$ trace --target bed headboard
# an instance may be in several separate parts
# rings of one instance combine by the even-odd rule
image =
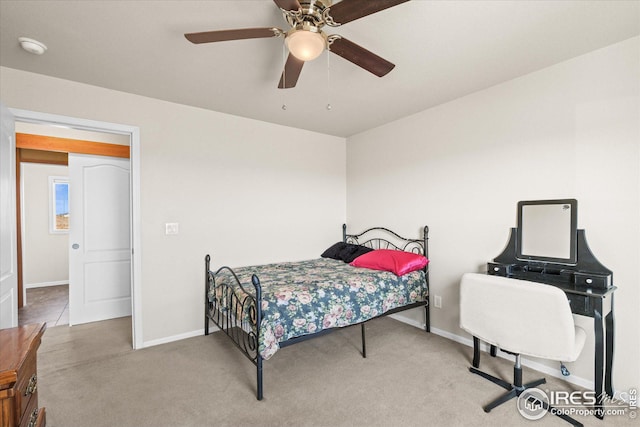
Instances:
[[[411,239],[403,237],[388,229],[383,227],[372,227],[358,234],[351,234],[347,233],[347,225],[343,223],[343,242],[347,243],[356,244],[376,249],[392,249],[415,253],[423,255],[428,258],[428,226],[423,227],[423,234],[422,238],[416,239]]]

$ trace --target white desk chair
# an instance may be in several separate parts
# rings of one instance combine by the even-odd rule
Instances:
[[[577,359],[584,345],[586,334],[583,329],[575,325],[566,294],[559,288],[549,285],[521,280],[482,274],[468,273],[463,275],[460,287],[460,327],[475,337],[507,352],[515,355],[514,376],[513,384],[471,367],[470,371],[505,388],[509,391],[484,407],[486,413],[501,404],[521,395],[527,389],[545,383],[544,378],[522,385],[521,354],[558,361],[571,362]],[[557,415],[574,425],[582,425],[566,415]],[[545,408],[549,410],[548,404],[544,403]]]

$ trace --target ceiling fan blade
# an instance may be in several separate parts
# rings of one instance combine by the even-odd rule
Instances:
[[[330,7],[329,14],[336,24],[344,24],[352,21],[375,13],[400,4],[410,0],[377,0],[373,1],[369,0],[342,0],[342,1]]]
[[[296,11],[301,8],[299,1],[297,0],[274,0],[274,1],[279,8],[289,11]]]
[[[202,32],[185,34],[185,37],[191,42],[195,44],[245,39],[274,37],[282,34],[282,31],[276,28],[270,27],[265,27],[263,28],[251,28]]]
[[[298,59],[291,54],[289,54],[279,83],[278,88],[282,89],[285,88],[291,88],[295,87],[300,74],[304,64],[304,61]]]
[[[334,53],[370,72],[379,77],[383,76],[390,72],[395,66],[394,64],[386,60],[358,45],[344,38],[338,38],[330,44],[329,50]]]

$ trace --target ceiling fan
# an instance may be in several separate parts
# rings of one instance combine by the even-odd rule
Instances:
[[[277,88],[291,88],[295,87],[305,61],[309,61],[318,57],[325,49],[380,77],[390,72],[395,65],[362,47],[338,35],[326,35],[322,29],[325,25],[335,27],[400,4],[410,0],[343,0],[335,4],[330,0],[273,0],[281,10],[285,19],[291,28],[287,31],[273,27],[250,28],[201,32],[184,34],[187,39],[195,44],[257,38],[284,37],[289,52],[279,84]]]

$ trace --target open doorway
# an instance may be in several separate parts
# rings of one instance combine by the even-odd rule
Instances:
[[[69,218],[68,199],[68,165],[45,163],[44,158],[37,162],[34,156],[26,156],[20,153],[16,157],[23,160],[19,164],[20,176],[20,204],[19,208],[21,219],[21,239],[19,259],[22,269],[21,281],[22,285],[23,305],[18,310],[18,325],[46,322],[48,327],[69,325],[69,289],[68,222]]]
[[[17,209],[20,217],[19,242],[18,246],[19,282],[23,303],[18,312],[18,324],[46,322],[49,327],[61,325],[76,324],[131,315],[130,269],[131,263],[130,239],[131,219],[130,213],[129,156],[129,136],[85,131],[37,124],[16,122],[15,126],[16,134],[16,172],[19,182]],[[70,249],[80,245],[70,246],[70,237],[76,242],[91,243],[91,251],[105,251],[115,234],[121,234],[119,264],[102,264],[98,277],[89,273],[96,270],[96,256],[91,257],[91,264],[79,264],[77,259],[84,257],[83,251]],[[84,219],[92,219],[99,229],[106,229],[112,217],[109,212],[119,213],[118,226],[87,242],[92,234],[81,217],[93,205],[92,214]],[[86,194],[77,190],[95,173],[99,173],[98,181]],[[124,173],[124,180],[120,174],[114,176],[103,169],[115,162]],[[75,165],[75,184],[70,186],[69,165]],[[78,156],[83,163],[91,161],[91,168],[78,170]],[[108,206],[102,203],[111,188],[118,198],[111,197]],[[117,187],[107,181],[121,179]],[[75,205],[75,212],[70,216],[70,208]],[[95,172],[96,167],[101,167],[103,172]]]
[[[131,227],[131,234],[130,238],[131,244],[130,255],[131,265],[130,269],[131,283],[131,301],[133,349],[143,347],[143,342],[139,317],[141,313],[140,284],[140,260],[139,251],[134,251],[133,247],[140,248],[139,185],[139,128],[131,126],[53,115],[22,110],[10,109],[15,117],[17,127],[24,125],[35,125],[48,127],[63,128],[74,131],[93,132],[115,135],[119,137],[124,137],[128,140],[131,157],[130,199],[131,205],[130,211]]]

